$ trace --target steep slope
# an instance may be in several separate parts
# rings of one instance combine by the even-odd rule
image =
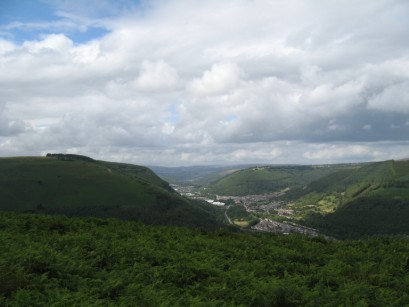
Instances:
[[[312,193],[321,193],[322,197],[331,193],[340,199],[339,205],[335,212],[325,215],[312,215],[307,220],[308,224],[340,236],[351,236],[355,237],[364,235],[398,233],[409,233],[409,193],[409,161],[386,161],[366,165],[360,168],[341,173],[333,174],[311,184],[309,188]]]
[[[162,178],[171,183],[184,185],[188,184],[192,185],[199,186],[207,185],[227,175],[242,169],[252,167],[255,165],[232,165],[228,166],[197,166],[175,167],[171,167],[151,166],[150,168],[157,174]]]
[[[310,189],[317,192],[346,192],[351,198],[363,192],[367,188],[373,188],[393,181],[396,175],[396,172],[394,168],[394,161],[382,161],[384,162],[373,163],[362,165],[352,165],[345,169],[336,172],[313,182],[309,186]]]
[[[209,226],[216,226],[217,222],[208,212],[194,205],[169,188],[168,185],[147,169],[142,167],[117,164],[84,159],[80,156],[49,157],[0,158],[0,209],[7,210],[66,214],[71,215],[83,215],[101,217],[115,217],[123,219],[137,220],[147,223],[173,225]]]
[[[290,165],[288,166],[272,166],[254,167],[238,171],[232,174],[226,176],[215,182],[209,186],[209,190],[216,194],[238,196],[256,194],[262,194],[279,191],[286,188],[299,188],[304,186],[319,178],[334,172],[344,167],[344,165],[334,165],[306,166]]]
[[[140,180],[144,180],[150,183],[165,189],[169,191],[173,191],[168,182],[162,179],[157,175],[150,169],[146,167],[137,165],[123,163],[119,163],[102,161],[98,161],[99,164],[105,166],[110,169]]]

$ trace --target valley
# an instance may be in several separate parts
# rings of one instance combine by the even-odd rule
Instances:
[[[0,0],[0,307],[386,307],[409,307],[409,0],[354,1],[350,0],[211,0]]]
[[[319,235],[318,230],[312,228],[297,224],[294,218],[293,202],[283,200],[279,199],[290,189],[285,189],[282,191],[265,194],[256,195],[236,196],[209,195],[205,196],[200,194],[200,189],[196,189],[192,186],[186,186],[172,185],[173,188],[184,196],[194,199],[199,199],[207,202],[212,205],[224,207],[225,217],[228,223],[239,227],[243,229],[266,232],[287,234],[292,233],[298,233],[313,237]]]
[[[244,229],[255,229],[270,232],[285,232],[292,231],[302,233],[302,228],[307,227],[315,233],[342,238],[349,237],[355,238],[376,234],[409,234],[409,227],[406,222],[409,215],[409,161],[383,161],[383,162],[304,166],[293,165],[281,166],[261,166],[246,168],[234,171],[212,182],[203,184],[193,184],[189,180],[184,184],[180,181],[174,185],[175,189],[187,197],[202,200],[222,206],[225,204],[225,212],[234,225]],[[275,227],[276,223],[282,223],[287,227]]]
[[[387,161],[372,163],[316,166],[259,166],[240,169],[216,168],[210,176],[205,167],[199,169],[208,174],[205,180],[172,180],[168,168],[166,181],[145,166],[94,160],[86,156],[53,154],[46,157],[0,158],[0,264],[0,306],[41,306],[62,305],[129,306],[131,302],[139,306],[193,306],[197,305],[212,306],[403,306],[408,303],[409,241],[409,161]]]
[[[368,163],[321,165],[255,165],[170,168],[156,168],[157,174],[147,167],[129,164],[95,160],[86,156],[58,154],[50,154],[44,157],[0,158],[0,210],[52,214],[64,214],[70,216],[88,216],[139,221],[150,224],[213,228],[226,227],[235,227],[239,230],[261,231],[277,233],[301,233],[313,236],[320,235],[338,238],[358,238],[369,235],[392,234],[409,234],[409,161],[387,161]]]

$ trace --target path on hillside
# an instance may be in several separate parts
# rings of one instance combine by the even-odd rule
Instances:
[[[230,206],[229,204],[226,208],[225,213],[224,213],[227,220],[228,220],[229,224],[233,224],[233,223],[227,214],[227,212],[230,207]]]

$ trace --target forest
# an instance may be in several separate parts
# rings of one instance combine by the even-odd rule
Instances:
[[[292,235],[277,235],[247,232],[236,232],[223,228],[214,230],[182,227],[145,225],[139,222],[81,217],[8,212],[0,211],[0,306],[7,306],[243,306],[403,306],[409,303],[409,239],[405,236],[374,236],[366,239],[338,241]]]

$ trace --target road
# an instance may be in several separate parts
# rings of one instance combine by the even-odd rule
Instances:
[[[228,220],[229,224],[233,224],[233,223],[227,214],[227,212],[230,207],[230,206],[229,204],[226,208],[225,213],[224,213],[227,220]]]

